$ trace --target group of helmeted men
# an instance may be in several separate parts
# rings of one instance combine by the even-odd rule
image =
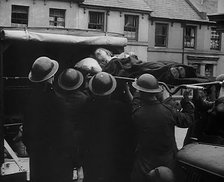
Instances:
[[[75,68],[68,68],[63,71],[56,77],[59,66],[58,62],[47,57],[39,57],[33,64],[28,77],[31,82],[33,87],[27,107],[25,116],[24,129],[24,139],[30,159],[30,177],[32,182],[68,182],[73,181],[73,174],[74,168],[83,168],[84,178],[84,182],[105,182],[130,181],[134,182],[167,181],[174,181],[174,176],[173,171],[175,167],[175,159],[177,151],[174,132],[176,126],[186,128],[192,125],[194,121],[194,114],[195,108],[190,100],[186,99],[182,102],[182,108],[181,112],[162,100],[160,94],[164,92],[159,85],[157,80],[153,75],[147,74],[140,75],[132,84],[131,89],[127,83],[123,83],[126,99],[118,99],[114,94],[119,86],[114,76],[103,71],[99,71],[91,76]],[[105,59],[98,62],[102,67],[108,63]],[[97,56],[101,58],[108,55],[106,51]]]

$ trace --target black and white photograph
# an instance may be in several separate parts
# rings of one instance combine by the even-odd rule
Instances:
[[[224,0],[0,0],[0,182],[224,182]]]

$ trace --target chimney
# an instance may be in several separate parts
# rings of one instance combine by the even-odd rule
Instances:
[[[224,0],[218,0],[218,13],[224,13]]]

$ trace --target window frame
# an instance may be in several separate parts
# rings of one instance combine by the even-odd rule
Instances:
[[[211,61],[202,60],[204,61],[199,60],[201,61],[195,60],[191,60],[189,61],[188,59],[188,64],[189,66],[193,66],[196,70],[196,72],[198,75],[203,76],[207,78],[214,78],[216,74],[217,62]],[[207,74],[210,73],[210,75]]]
[[[168,47],[168,42],[169,28],[169,24],[167,23],[163,23],[157,22],[159,23],[155,23],[155,47]],[[166,35],[158,34],[157,33],[156,29],[157,27],[158,26],[166,26]],[[157,44],[157,40],[156,42],[157,37],[165,37],[165,45],[159,44]]]
[[[12,5],[11,8],[11,26],[20,27],[20,26],[23,27],[28,27],[29,19],[29,6],[17,5]],[[20,14],[20,15],[22,14],[27,16],[26,18],[22,18],[12,17],[16,15],[16,14]],[[19,8],[24,8],[23,10],[25,11],[23,12],[18,12],[19,10],[17,9],[17,11],[14,9]],[[23,21],[26,23],[17,22],[19,19],[19,21]],[[25,12],[26,10],[26,13],[23,13]]]
[[[214,50],[219,51],[221,50],[222,37],[222,33],[221,32],[217,32],[216,29],[216,27],[211,27],[211,31],[210,42],[210,50]],[[212,45],[212,41],[216,41],[217,39],[219,43],[219,46],[217,48],[213,48]],[[212,38],[212,33],[214,30],[217,35],[218,33],[218,39],[213,37]]]
[[[105,12],[101,11],[89,11],[88,25],[88,29],[101,31],[105,31]],[[97,22],[91,22],[91,14],[96,16],[96,17],[99,19],[95,21]],[[101,16],[102,20],[102,22],[101,23],[97,21],[100,20],[99,15]],[[102,28],[97,28],[97,27],[101,27]],[[94,26],[92,27],[90,26]],[[94,27],[95,26],[95,29]]]
[[[197,26],[191,25],[186,25],[184,29],[184,48],[195,49],[196,47],[197,33]],[[194,36],[188,36],[186,35],[187,29],[187,28],[191,28],[194,29]],[[187,46],[187,40],[186,42],[187,38],[190,39],[190,42],[193,38],[194,42],[194,45],[192,46]]]
[[[205,73],[205,77],[209,78],[214,77],[214,64],[208,64],[210,63],[206,64],[205,65],[205,71],[204,69]],[[207,75],[208,72],[210,75]],[[211,68],[211,69],[210,70],[210,68]],[[208,70],[208,71],[207,72],[207,70]]]
[[[66,13],[66,9],[53,8],[49,8],[49,26],[54,27],[65,28]],[[59,15],[60,13],[60,16],[56,16],[54,12],[54,14],[52,13],[51,15],[51,11],[54,11],[52,10],[60,11]],[[61,18],[65,20],[63,21],[58,21],[58,18]],[[62,22],[63,22],[63,26],[58,25]],[[55,20],[51,20],[51,17],[55,18],[53,19]],[[53,22],[54,25],[50,24]],[[63,15],[62,17],[61,15],[62,13]]]
[[[139,15],[127,14],[124,15],[124,36],[129,40],[136,41],[138,41],[139,25]],[[132,21],[136,23],[133,23],[137,25],[135,26],[126,26],[126,17],[132,17],[136,19],[134,20]],[[131,31],[125,30],[126,29],[135,29],[135,31]],[[134,37],[130,36],[127,35],[129,34],[133,35],[132,34],[136,35]],[[133,32],[135,33],[132,33]]]

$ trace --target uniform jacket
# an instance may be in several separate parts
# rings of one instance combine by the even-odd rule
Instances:
[[[133,136],[132,131],[133,131],[132,127],[131,114],[130,110],[127,105],[119,101],[111,100],[107,98],[103,99],[102,98],[91,101],[86,109],[86,128],[85,132],[86,136],[86,148],[84,168],[85,177],[87,181],[97,181],[101,180],[106,182],[123,180],[127,174],[129,169],[132,165],[131,159],[133,150],[132,143],[133,145],[132,138]]]
[[[49,85],[45,88],[41,87],[34,88],[30,97],[29,105],[27,107],[27,111],[25,115],[24,132],[24,137],[30,158],[31,181],[36,182],[43,182],[47,181],[62,182],[60,181],[68,182],[72,181],[72,149],[71,151],[72,145],[71,138],[72,132],[72,128],[69,122],[64,119],[66,115],[64,109],[63,105],[60,101],[56,96],[53,89]]]
[[[182,113],[172,108],[168,105],[162,103],[158,101],[142,101],[137,99],[137,102],[134,97],[133,104],[134,108],[133,113],[133,119],[137,130],[138,140],[136,155],[137,155],[132,175],[132,181],[147,181],[145,177],[149,171],[159,166],[164,166],[168,167],[172,169],[174,167],[175,155],[177,151],[177,148],[175,140],[175,134],[174,130],[176,126],[185,128],[191,125],[193,121],[193,108],[189,105],[188,110],[186,105],[185,109],[186,113]]]
[[[71,92],[58,95],[60,94],[57,94],[63,104],[63,109],[65,113],[64,118],[64,122],[69,124],[71,128],[68,128],[68,130],[72,130],[71,138],[69,140],[72,144],[74,167],[78,167],[82,165],[82,151],[84,130],[83,129],[83,122],[85,113],[85,109],[89,96],[88,92],[82,91],[69,91]]]

